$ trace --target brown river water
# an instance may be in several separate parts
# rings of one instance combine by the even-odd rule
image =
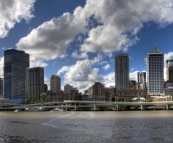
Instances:
[[[173,143],[173,111],[101,111],[81,112],[77,111],[63,112],[21,112],[17,113],[11,112],[0,112],[0,143],[110,143],[157,143],[168,142]]]

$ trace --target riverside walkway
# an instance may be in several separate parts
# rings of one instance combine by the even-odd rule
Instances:
[[[136,106],[140,107],[140,110],[144,110],[149,108],[149,107],[153,106],[157,107],[158,106],[162,106],[164,109],[169,110],[170,110],[171,105],[173,105],[173,101],[155,102],[116,102],[94,101],[80,101],[70,100],[66,100],[63,102],[49,102],[34,104],[21,104],[23,105],[15,104],[0,104],[1,108],[0,109],[3,110],[9,110],[20,109],[24,110],[27,108],[39,108],[50,109],[55,108],[68,109],[72,109],[76,110],[82,108],[91,108],[91,110],[99,110],[99,108],[105,108],[103,107],[113,108],[117,110],[120,110],[122,106]]]

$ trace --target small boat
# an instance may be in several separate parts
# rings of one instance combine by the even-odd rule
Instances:
[[[64,111],[62,109],[56,108],[49,111],[51,112],[55,112]]]
[[[20,109],[16,109],[16,110],[13,111],[15,112],[21,112],[21,110]]]

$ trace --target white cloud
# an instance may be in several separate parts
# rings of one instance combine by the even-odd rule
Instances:
[[[4,70],[3,68],[4,66],[4,56],[2,57],[0,57],[0,77],[3,78],[4,74],[3,76],[4,71],[3,73]]]
[[[85,7],[83,8],[83,12],[86,16],[90,15],[94,15],[95,19],[99,20],[103,25],[95,27],[88,32],[89,38],[85,39],[84,43],[81,47],[81,51],[88,52],[93,52],[102,51],[106,53],[121,50],[125,51],[139,40],[135,35],[142,29],[144,23],[151,21],[153,21],[163,27],[173,22],[173,17],[171,16],[173,12],[173,0],[158,0],[157,3],[152,0],[143,1],[145,0],[138,1],[134,0],[128,1],[124,0],[118,1],[120,0],[98,0],[100,1],[87,0]]]
[[[6,37],[9,31],[9,30],[13,28],[15,24],[21,22],[22,18],[23,19],[27,22],[29,22],[30,19],[34,17],[31,12],[33,11],[33,7],[35,0],[1,0],[0,3],[0,38],[2,38]]]
[[[63,54],[59,57],[62,59],[68,56],[68,54]]]
[[[102,83],[104,83],[106,87],[115,86],[115,72],[112,72],[108,74],[103,76],[104,80],[104,82]]]
[[[110,67],[110,65],[108,64],[106,65],[103,67],[101,67],[105,70],[108,70]]]
[[[104,80],[103,76],[98,74],[99,70],[98,68],[92,68],[93,65],[99,62],[102,58],[102,57],[99,53],[96,57],[91,60],[88,59],[82,60],[77,61],[76,64],[69,66],[65,66],[60,69],[57,74],[60,75],[58,74],[64,73],[64,83],[66,84],[70,84],[78,88],[82,92],[89,87],[95,82],[97,81],[102,82]]]
[[[63,15],[58,18],[53,18],[49,21],[47,21],[42,24],[38,27],[34,29],[25,37],[20,39],[18,43],[16,45],[18,50],[23,50],[25,51],[35,58],[37,57],[38,58],[42,60],[49,60],[54,59],[58,57],[61,57],[61,55],[65,54],[66,50],[69,44],[74,38],[74,37],[80,33],[85,33],[86,31],[85,26],[86,28],[86,22],[76,15],[68,13],[64,13]]]
[[[165,54],[164,55],[164,65],[166,63],[166,59],[167,60],[173,59],[173,52],[172,51]]]
[[[135,72],[131,72],[129,76],[130,80],[134,80],[137,81],[137,72],[140,72],[138,71],[133,71]]]
[[[86,53],[91,52],[100,52],[109,53],[120,50],[127,51],[129,47],[135,44],[139,40],[136,34],[143,28],[144,24],[151,21],[157,23],[161,28],[173,22],[173,16],[172,18],[173,8],[173,0],[159,0],[156,2],[152,0],[142,0],[138,1],[134,0],[129,1],[123,0],[87,0],[85,7],[77,7],[72,14],[68,13],[64,13],[63,15],[58,18],[53,18],[49,21],[45,22],[36,28],[31,31],[26,37],[20,39],[16,45],[18,50],[24,50],[33,56],[38,58],[42,60],[50,60],[59,57],[64,54],[71,41],[75,40],[75,37],[80,36],[76,38],[82,43],[80,48],[81,52],[83,52],[79,55],[75,52],[71,55],[76,58],[85,58],[87,57]],[[93,26],[93,21],[89,18],[91,17],[101,24]],[[80,33],[87,37],[86,39],[82,39]],[[92,27],[91,30],[87,27]],[[84,56],[82,53],[85,53]]]
[[[135,68],[131,68],[131,71],[135,70],[133,69]]]
[[[78,59],[87,59],[88,57],[87,53],[81,53],[79,54],[76,49],[72,54],[72,57]]]
[[[30,67],[47,67],[48,65],[45,61],[41,60],[34,60],[30,59]]]
[[[50,85],[50,81],[49,78],[47,78],[46,74],[44,77],[44,84]]]
[[[59,74],[66,72],[71,68],[67,66],[63,66],[57,73],[57,75],[61,75]]]

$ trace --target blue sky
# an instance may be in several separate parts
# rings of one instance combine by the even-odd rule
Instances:
[[[0,64],[2,69],[3,65],[3,58],[4,50],[11,48],[22,50],[30,54],[30,67],[41,66],[45,68],[45,83],[49,84],[50,75],[57,74],[61,77],[62,87],[66,84],[70,84],[77,87],[81,92],[91,86],[94,82],[99,81],[105,84],[105,86],[115,86],[114,71],[114,55],[121,53],[128,53],[130,58],[130,78],[135,80],[137,71],[147,71],[145,58],[148,52],[154,49],[154,45],[156,45],[160,51],[164,53],[165,60],[173,57],[173,5],[173,0],[158,0],[157,3],[152,0],[147,1],[143,0],[138,1],[134,0],[129,1],[123,0],[50,0],[52,1],[44,0],[10,0],[12,1],[0,0],[0,55],[1,59]],[[0,73],[3,77],[3,69]]]

